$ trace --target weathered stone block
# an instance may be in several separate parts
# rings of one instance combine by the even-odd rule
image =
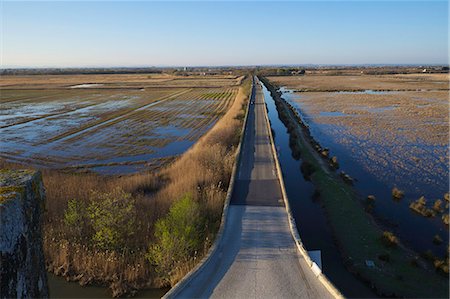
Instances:
[[[45,197],[41,173],[28,170],[0,170],[0,267],[0,280],[1,298],[48,298],[48,292],[47,277],[42,245],[41,223]]]

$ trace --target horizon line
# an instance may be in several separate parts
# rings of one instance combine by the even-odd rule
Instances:
[[[132,66],[120,65],[112,66],[114,65],[82,66],[7,66],[0,66],[0,70],[15,69],[97,69],[101,68],[108,69],[126,69],[159,68],[223,68],[230,67],[228,68],[245,67],[298,67],[302,66],[307,67],[319,67],[334,66],[332,67],[341,66],[378,66],[376,67],[390,66],[450,66],[449,63],[373,63],[338,63],[334,64],[320,63],[306,63],[302,64],[297,63],[295,64],[247,64],[249,65],[242,64],[206,65],[152,65]]]

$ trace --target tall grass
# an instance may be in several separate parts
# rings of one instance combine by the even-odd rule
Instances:
[[[90,173],[84,174],[62,172],[55,170],[43,170],[44,185],[46,190],[46,211],[44,225],[44,249],[48,270],[71,280],[78,281],[82,284],[97,283],[109,286],[114,297],[146,287],[162,287],[169,283],[174,284],[188,272],[208,249],[220,224],[221,212],[229,183],[241,131],[243,119],[251,87],[251,80],[248,78],[242,82],[233,104],[221,119],[192,147],[177,160],[158,173],[142,173],[118,177],[102,176]],[[195,257],[186,257],[169,279],[161,279],[155,271],[156,266],[149,263],[145,257],[149,247],[155,242],[154,231],[156,222],[167,214],[172,203],[185,194],[190,194],[192,198],[202,209],[203,216],[206,220],[203,250]],[[88,221],[82,221],[77,231],[83,234],[75,233],[64,216],[70,202],[76,201],[85,206],[92,205],[92,201],[98,200],[91,194],[105,194],[118,189],[131,195],[135,207],[133,215],[134,219],[134,230],[131,238],[127,238],[126,245],[119,248],[105,248],[97,245],[93,240],[95,227]],[[0,162],[0,167],[24,167],[4,162]]]

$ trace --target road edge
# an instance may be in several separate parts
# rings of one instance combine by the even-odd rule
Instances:
[[[286,211],[288,215],[288,219],[291,233],[294,240],[301,255],[305,260],[308,264],[315,275],[318,279],[329,292],[336,298],[345,298],[342,294],[329,280],[314,261],[312,261],[307,251],[304,247],[299,234],[290,206],[286,190],[285,189],[284,181],[281,169],[278,158],[277,150],[276,150],[273,136],[270,122],[267,111],[267,105],[264,113],[268,129],[269,138],[271,145],[273,158],[274,158],[277,175],[281,187],[282,195],[285,205]]]
[[[254,92],[255,83],[252,77],[252,86],[250,96],[248,100],[247,107],[242,127],[242,132],[236,152],[236,155],[228,189],[224,204],[221,220],[221,223],[217,234],[213,244],[210,248],[207,253],[199,263],[177,283],[163,296],[160,298],[164,299],[175,298],[195,277],[210,261],[219,248],[220,243],[222,242],[223,234],[227,220],[229,207],[237,173],[237,169],[241,160],[242,152],[241,153],[242,144],[246,131],[247,121],[251,99]]]

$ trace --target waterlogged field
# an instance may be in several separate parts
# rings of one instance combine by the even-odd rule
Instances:
[[[444,74],[407,74],[385,75],[350,75],[311,75],[301,76],[267,77],[271,81],[279,85],[288,87],[297,92],[314,91],[324,92],[337,91],[401,91],[410,90],[414,91],[427,90],[448,90],[448,75]]]
[[[235,97],[242,78],[233,76],[203,76],[179,77],[164,75],[59,75],[57,76],[5,76],[1,78],[0,117],[0,158],[14,162],[42,167],[63,168],[74,170],[93,170],[97,172],[110,174],[135,172],[143,168],[150,169],[161,166],[186,150],[214,124],[227,110]]]
[[[373,214],[385,228],[399,235],[402,241],[420,253],[430,251],[441,258],[447,253],[448,237],[448,202],[449,160],[448,142],[449,138],[449,104],[448,75],[440,74],[411,75],[349,76],[329,76],[311,75],[291,77],[269,77],[270,81],[280,86],[284,98],[296,107],[305,122],[309,125],[312,136],[324,147],[329,148],[330,156],[336,156],[339,163],[339,171],[344,171],[355,179],[355,186],[364,199],[367,195],[375,195]],[[391,192],[395,186],[404,192],[404,198],[394,199]]]

